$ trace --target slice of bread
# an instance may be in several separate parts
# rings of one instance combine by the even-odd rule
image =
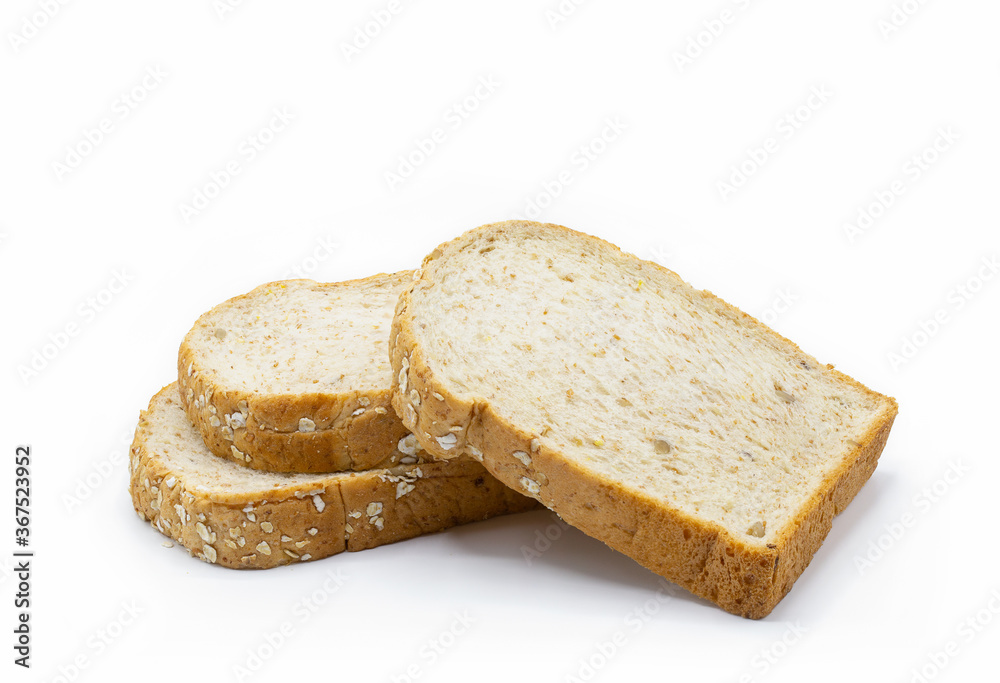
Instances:
[[[469,452],[502,482],[540,500],[570,523],[674,582],[736,614],[754,618],[766,616],[792,586],[826,536],[834,516],[848,504],[874,470],[897,411],[895,400],[874,392],[801,351],[795,344],[708,292],[695,289],[667,269],[625,253],[607,242],[559,226],[509,221],[476,229],[435,249],[399,300],[390,339],[395,409],[433,457],[450,458]]]
[[[475,521],[537,507],[537,502],[516,493],[489,475],[480,464],[467,459],[336,474],[292,474],[260,472],[220,458],[209,452],[182,408],[176,384],[170,384],[153,397],[147,410],[142,412],[130,455],[130,491],[135,509],[140,517],[205,561],[232,568],[265,568],[322,558],[347,550],[362,550]]]
[[[326,284],[304,279],[270,283],[229,300],[201,316],[180,345],[178,372],[184,406],[212,452],[251,468],[275,472],[314,473],[370,469],[398,464],[400,442],[408,433],[390,406],[390,372],[387,349],[388,332],[399,292],[413,276],[409,271],[389,275],[381,274],[360,280]],[[403,443],[404,457],[420,460],[412,444]]]

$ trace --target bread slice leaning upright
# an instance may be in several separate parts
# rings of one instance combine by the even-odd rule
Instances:
[[[480,227],[436,248],[398,302],[390,339],[394,407],[425,448],[438,459],[470,453],[502,482],[541,501],[573,525],[670,580],[736,614],[756,619],[768,614],[792,586],[828,533],[833,517],[849,503],[874,470],[897,411],[895,401],[822,364],[767,327],[708,292],[695,289],[671,271],[628,254],[602,240],[553,225],[511,221]]]
[[[390,372],[387,349],[388,332],[398,294],[413,275],[408,271],[337,283],[292,280],[269,283],[227,301],[201,316],[181,343],[178,360],[178,376],[185,408],[212,452],[251,468],[277,472],[326,472],[370,469],[398,464],[398,442],[409,434],[390,406]]]
[[[182,408],[175,383],[157,393],[139,419],[130,457],[130,491],[136,512],[163,534],[176,540],[199,559],[231,568],[268,568],[323,558],[346,550],[357,551],[504,514],[534,508],[538,503],[511,490],[489,475],[480,464],[469,460],[402,465],[386,469],[328,474],[293,474],[261,472],[217,457],[208,450]]]

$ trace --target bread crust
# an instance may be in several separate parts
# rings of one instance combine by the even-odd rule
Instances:
[[[182,474],[172,470],[146,443],[153,426],[150,415],[165,392],[177,392],[176,384],[165,386],[150,402],[150,407],[141,413],[130,455],[130,495],[139,517],[189,550],[197,559],[235,569],[265,569],[297,562],[316,560],[348,550],[355,551],[383,545],[467,523],[539,507],[536,502],[509,489],[487,473],[479,463],[463,460],[408,465],[368,471],[332,474],[315,484],[290,486],[237,494],[219,489],[189,487]]]
[[[390,357],[393,369],[392,404],[406,425],[433,457],[448,459],[468,453],[503,483],[539,500],[573,526],[629,556],[647,568],[732,613],[755,620],[767,616],[791,588],[829,532],[833,517],[846,507],[874,471],[897,412],[896,400],[872,391],[828,366],[828,370],[883,403],[881,411],[861,440],[821,484],[793,518],[766,544],[749,542],[716,523],[693,516],[656,498],[597,476],[555,450],[539,443],[534,435],[500,417],[488,402],[464,400],[436,377],[418,341],[411,321],[412,289],[426,278],[426,266],[454,246],[509,227],[523,227],[526,222],[513,221],[482,226],[438,247],[424,260],[424,266],[399,298],[390,337]],[[728,314],[775,334],[760,322],[708,292],[701,292]],[[558,225],[527,223],[531,227],[559,231],[620,251],[615,245]],[[676,274],[654,263],[643,262],[676,278]],[[776,335],[779,341],[800,352],[795,343]],[[409,398],[415,389],[420,400],[416,404]],[[445,438],[447,434],[456,434],[455,442]]]
[[[214,315],[217,310],[255,297],[260,290],[276,287],[287,281],[264,284],[247,293],[228,300],[203,315],[182,341],[178,356],[178,377],[181,399],[189,417],[201,433],[206,444],[214,454],[253,469],[276,472],[319,473],[384,468],[398,464],[397,444],[408,432],[391,408],[390,388],[368,391],[265,394],[227,386],[213,369],[203,362],[194,343],[194,335],[201,321]],[[383,279],[404,280],[411,277],[411,270],[389,275],[383,273],[361,279],[336,283],[312,283],[319,287],[333,289],[362,285]],[[315,431],[299,431],[299,420],[305,416],[315,423]],[[235,423],[230,418],[239,415]]]

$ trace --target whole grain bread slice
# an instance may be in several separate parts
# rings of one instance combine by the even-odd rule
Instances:
[[[472,522],[536,507],[538,503],[513,491],[490,476],[480,464],[470,460],[404,465],[367,471],[326,474],[293,474],[261,472],[221,459],[209,452],[181,406],[176,383],[158,392],[141,415],[132,446],[130,464],[130,491],[136,512],[156,529],[183,545],[196,558],[230,568],[266,568],[323,558],[347,550],[362,550]]]
[[[625,253],[607,242],[559,226],[509,221],[480,227],[436,248],[399,299],[390,339],[394,407],[432,456],[448,459],[468,452],[501,481],[539,500],[572,524],[665,577],[733,613],[756,619],[767,615],[792,586],[828,533],[833,517],[849,503],[874,470],[897,411],[896,403],[805,354],[793,343],[707,291],[696,290],[668,269]]]
[[[184,406],[212,453],[251,468],[275,472],[315,473],[379,468],[421,460],[412,443],[399,443],[408,433],[390,406],[390,372],[387,349],[388,332],[398,294],[413,275],[410,271],[338,283],[318,283],[311,280],[280,281],[264,285],[215,307],[200,317],[181,343],[178,360],[178,374]]]

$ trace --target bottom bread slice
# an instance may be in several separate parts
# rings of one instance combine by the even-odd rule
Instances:
[[[508,513],[534,509],[539,505],[498,482],[478,462],[461,460],[397,466],[393,468],[334,474],[291,474],[263,472],[246,468],[212,455],[182,408],[176,383],[163,388],[141,414],[130,453],[130,493],[139,517],[189,550],[197,558],[231,568],[265,568],[323,558],[347,550],[361,550]]]

